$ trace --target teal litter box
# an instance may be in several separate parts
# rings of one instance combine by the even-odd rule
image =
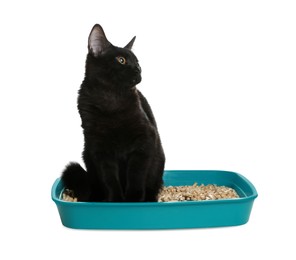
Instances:
[[[256,190],[252,183],[243,176],[237,173],[225,171],[215,171],[193,170],[188,171],[180,170],[169,170],[164,172],[164,186],[173,186],[192,185],[196,182],[200,185],[214,184],[219,185],[224,185],[235,189],[240,198],[234,199],[209,200],[205,201],[167,202],[148,202],[126,203],[94,202],[67,202],[60,199],[64,188],[60,178],[55,181],[52,187],[52,199],[56,203],[62,223],[66,227],[77,229],[97,229],[128,230],[167,229],[201,228],[231,226],[241,225],[248,222],[251,212],[254,200],[258,195]]]

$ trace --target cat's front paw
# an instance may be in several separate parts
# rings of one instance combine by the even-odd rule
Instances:
[[[145,200],[145,192],[141,190],[128,190],[125,197],[125,201],[128,202],[144,202]]]

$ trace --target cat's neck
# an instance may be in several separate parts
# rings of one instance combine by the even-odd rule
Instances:
[[[122,86],[112,86],[105,84],[102,82],[91,83],[85,80],[81,86],[80,95],[80,99],[82,102],[86,102],[100,110],[101,112],[108,113],[112,113],[124,111],[128,110],[132,110],[139,107],[139,97],[138,92],[136,86],[132,88],[126,89],[122,88]]]

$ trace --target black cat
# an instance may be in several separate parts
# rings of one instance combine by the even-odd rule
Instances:
[[[157,201],[157,196],[162,184],[162,177],[164,168],[165,158],[153,113],[145,97],[137,90],[136,85],[141,82],[141,70],[136,57],[131,50],[135,37],[123,48],[113,46],[107,39],[101,26],[97,24],[93,27],[88,40],[88,53],[86,61],[85,77],[80,89],[78,99],[78,108],[82,121],[85,142],[83,154],[83,158],[86,167],[86,171],[77,163],[70,163],[63,172],[62,178],[65,188],[72,190],[79,201],[132,202]]]

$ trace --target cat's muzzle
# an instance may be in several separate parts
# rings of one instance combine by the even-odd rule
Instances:
[[[136,85],[136,84],[140,83],[142,79],[141,75],[141,71],[142,71],[140,66],[138,63],[137,65],[134,69],[135,75],[133,79],[132,78],[132,83]]]
[[[140,83],[142,79],[141,75],[139,72],[132,80],[132,84],[134,84],[135,85]]]

